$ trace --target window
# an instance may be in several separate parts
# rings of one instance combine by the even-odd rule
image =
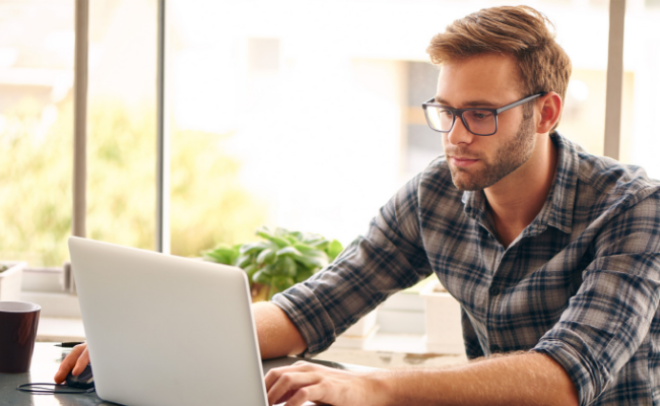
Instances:
[[[89,1],[89,45],[87,163],[87,207],[86,234],[88,238],[147,249],[153,249],[155,240],[156,202],[156,43],[157,36],[156,1]]]
[[[660,51],[656,45],[660,37],[657,27],[660,22],[660,10],[654,2],[646,1],[644,7],[630,7],[627,14],[625,25],[624,62],[625,76],[624,87],[623,110],[621,140],[622,161],[642,166],[650,176],[656,179],[660,178],[660,164],[656,153],[660,148],[660,141],[657,136],[656,113],[660,108],[660,103],[657,96],[660,91]]]
[[[23,260],[34,266],[61,266],[67,256],[66,239],[70,233],[71,203],[72,120],[71,115],[73,72],[73,0],[40,1],[39,0],[0,2],[0,104],[0,149],[3,153],[0,164],[0,260]]]
[[[319,233],[347,244],[366,229],[371,218],[396,190],[442,151],[440,136],[427,128],[419,105],[434,94],[437,69],[429,64],[425,50],[430,38],[452,21],[480,8],[503,4],[499,2],[373,0],[351,1],[224,1],[190,2],[171,0],[167,3],[167,120],[171,142],[170,201],[171,253],[191,257],[219,242],[236,243],[252,240],[255,227],[262,224]],[[3,227],[0,243],[1,258],[27,260],[31,266],[60,266],[67,258],[66,238],[70,235],[73,36],[73,4],[72,0],[0,2],[0,141],[10,158],[0,162],[0,185],[0,217]],[[90,29],[87,235],[92,238],[148,249],[153,249],[156,211],[156,112],[157,2],[153,0],[107,0],[90,2]],[[603,154],[604,109],[608,27],[607,1],[561,1],[532,3],[555,23],[559,41],[573,61],[574,70],[559,131],[594,153]],[[654,140],[647,129],[656,107],[652,95],[657,94],[657,35],[650,28],[659,15],[653,1],[631,2],[627,27],[621,159],[645,165],[655,177],[660,171],[652,155]]]

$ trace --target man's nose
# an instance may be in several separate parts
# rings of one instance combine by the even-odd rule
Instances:
[[[465,126],[461,118],[457,116],[453,127],[451,131],[447,135],[447,139],[449,143],[453,145],[457,145],[462,143],[469,144],[473,141],[476,136],[469,131]]]

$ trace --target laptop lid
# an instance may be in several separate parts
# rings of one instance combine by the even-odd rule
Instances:
[[[98,396],[104,400],[137,406],[162,405],[205,405],[214,404],[267,406],[267,401],[261,363],[251,307],[248,281],[244,272],[238,268],[131,248],[71,236],[69,244],[72,265]]]

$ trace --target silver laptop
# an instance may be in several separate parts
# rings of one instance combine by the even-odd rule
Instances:
[[[267,405],[262,367],[251,309],[249,287],[245,273],[239,268],[130,248],[71,236],[68,244],[98,396],[104,400],[130,405]]]

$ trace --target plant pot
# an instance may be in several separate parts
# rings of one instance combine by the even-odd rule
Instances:
[[[425,320],[426,334],[424,338],[428,352],[447,354],[463,354],[465,351],[462,334],[462,330],[460,310],[460,304],[447,292],[439,281],[431,281],[421,290],[420,295],[424,298],[425,304]]]
[[[7,266],[8,269],[0,273],[0,301],[20,301],[20,297],[23,271],[27,264],[24,262],[0,262],[0,266]]]
[[[251,289],[251,297],[252,303],[255,303],[264,301],[268,301],[268,297],[270,290],[270,286],[257,283],[253,283]]]

